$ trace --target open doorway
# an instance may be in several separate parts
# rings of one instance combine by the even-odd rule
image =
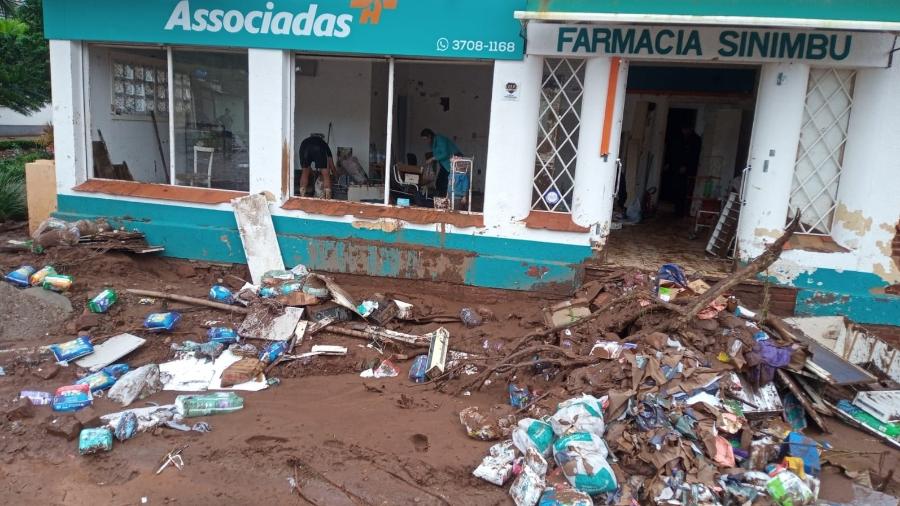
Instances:
[[[622,168],[616,195],[613,225],[607,249],[607,259],[616,263],[650,265],[673,261],[698,263],[705,270],[723,268],[727,262],[709,261],[705,252],[708,241],[731,194],[738,191],[742,172],[746,163],[754,114],[758,69],[750,66],[646,65],[633,64],[629,71],[620,153]]]

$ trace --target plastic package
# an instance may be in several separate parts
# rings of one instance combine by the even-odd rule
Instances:
[[[19,287],[28,287],[30,284],[30,278],[36,271],[34,267],[26,265],[11,272],[4,276],[5,280]]]
[[[600,437],[588,432],[578,432],[561,437],[553,446],[554,458],[571,485],[581,491],[593,495],[616,490],[618,486],[614,472],[607,462],[608,450]]]
[[[44,280],[48,275],[52,275],[57,274],[54,268],[48,265],[39,270],[31,275],[29,281],[32,286],[41,286]]]
[[[19,398],[26,398],[30,400],[33,405],[50,405],[52,401],[53,397],[49,392],[24,390],[19,393]]]
[[[550,450],[554,439],[554,433],[549,423],[529,418],[520,419],[516,428],[512,434],[512,439],[517,449],[524,454],[528,448],[535,448],[541,455],[549,455]]]
[[[94,349],[89,337],[82,336],[70,341],[63,343],[52,345],[49,348],[58,362],[68,362],[93,353]]]
[[[573,488],[560,486],[558,487],[549,487],[545,489],[538,503],[538,506],[593,506],[594,503],[590,495]]]
[[[172,331],[181,317],[179,313],[175,312],[166,312],[164,313],[152,313],[147,316],[144,322],[144,327],[150,330],[157,331]]]
[[[86,455],[103,451],[110,451],[112,448],[112,434],[108,428],[104,427],[100,428],[94,428],[82,429],[79,438],[79,454]]]
[[[127,406],[136,400],[145,398],[159,391],[163,388],[160,378],[159,366],[155,364],[148,364],[125,374],[113,385],[108,394],[108,398],[113,401],[118,402],[123,406]]]
[[[604,435],[605,427],[602,410],[602,405],[598,399],[588,394],[583,394],[582,396],[569,399],[559,404],[557,411],[549,420],[555,434],[559,436],[574,432],[588,432],[600,437]]]
[[[120,441],[124,441],[133,438],[136,434],[138,430],[138,422],[136,414],[133,412],[129,411],[119,418],[114,431],[115,438]]]
[[[366,370],[359,375],[364,378],[385,378],[398,376],[400,371],[389,359],[385,359],[380,363],[378,367]]]
[[[114,385],[118,378],[129,371],[129,366],[126,364],[114,364],[103,368],[99,371],[88,375],[75,382],[75,384],[87,384],[90,388],[92,393],[110,388]]]
[[[531,399],[531,395],[527,387],[520,387],[514,384],[510,384],[508,387],[510,406],[517,408],[523,408],[528,405]]]
[[[45,289],[57,292],[65,292],[70,288],[74,281],[73,276],[57,274],[51,274],[44,277],[41,286]]]
[[[545,476],[547,468],[547,462],[537,451],[532,448],[525,458],[522,472],[513,483],[510,488],[509,493],[517,506],[535,506],[538,502],[545,488]]]
[[[243,398],[232,392],[219,392],[194,395],[180,395],[176,397],[175,402],[176,410],[182,417],[187,418],[229,413],[242,409],[244,404]]]
[[[769,481],[766,485],[766,489],[774,502],[780,506],[798,506],[811,504],[815,501],[815,497],[811,489],[797,475],[792,472],[787,470],[783,470],[773,477]]]
[[[262,351],[258,357],[259,360],[266,364],[274,363],[287,349],[287,343],[283,341],[279,341],[270,344]]]
[[[77,411],[92,404],[93,398],[89,386],[84,384],[79,385],[71,385],[58,388],[55,393],[52,402],[52,407],[53,411],[64,412],[72,412]]]
[[[219,285],[214,285],[210,290],[208,296],[210,300],[226,304],[233,304],[235,301],[234,295],[232,291],[226,287]]]
[[[489,454],[484,458],[479,466],[473,471],[473,475],[498,486],[503,486],[506,481],[511,477],[513,469],[513,464],[516,458],[516,452],[512,440],[507,440],[494,445],[489,450]]]
[[[428,363],[428,359],[427,355],[419,355],[414,360],[409,373],[410,380],[415,383],[422,383],[426,381],[426,371]]]
[[[483,319],[479,313],[475,310],[467,307],[460,310],[460,318],[465,326],[470,328],[479,326],[483,323]]]
[[[112,289],[105,289],[89,301],[88,306],[89,310],[94,313],[105,313],[118,299],[117,293]]]
[[[212,327],[207,332],[207,336],[210,342],[216,342],[227,346],[239,342],[239,337],[237,333],[234,329],[226,327]]]

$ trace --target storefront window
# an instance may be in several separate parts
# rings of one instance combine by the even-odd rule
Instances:
[[[103,45],[93,45],[88,48],[88,101],[90,125],[91,177],[247,191],[249,184],[248,146],[249,142],[247,52],[227,52]]]
[[[249,186],[249,119],[247,53],[208,51],[175,48],[172,52],[174,75],[173,87],[174,109],[175,182],[179,185],[246,191]]]
[[[298,55],[296,65],[294,195],[298,196],[418,207],[451,209],[480,212],[483,208],[483,194],[493,70],[490,64],[379,60],[347,57],[341,58]],[[461,157],[455,163],[456,172],[451,178],[452,157]]]
[[[167,50],[95,45],[88,49],[89,82],[87,88],[89,102],[91,173],[94,178],[128,180],[153,183],[167,183],[170,173],[167,55]]]

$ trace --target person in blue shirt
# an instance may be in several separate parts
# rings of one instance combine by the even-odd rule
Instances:
[[[447,196],[448,187],[451,170],[451,158],[454,156],[462,156],[462,153],[456,144],[450,139],[444,135],[438,134],[429,128],[424,128],[420,134],[423,139],[428,142],[431,147],[431,157],[426,160],[426,165],[436,161],[440,166],[436,184],[436,196],[443,197]],[[465,197],[467,196],[469,183],[467,174],[454,176],[454,181],[456,192],[456,200],[463,199],[461,204],[466,205]]]

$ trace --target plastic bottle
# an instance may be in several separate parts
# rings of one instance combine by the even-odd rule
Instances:
[[[208,295],[210,300],[226,304],[233,304],[235,300],[234,295],[232,291],[226,287],[219,285],[214,285],[210,290]]]
[[[89,310],[94,313],[105,313],[118,299],[117,293],[112,289],[105,289],[89,301],[88,306]]]
[[[226,327],[212,327],[207,332],[207,336],[210,342],[216,342],[227,346],[239,342],[239,337],[237,333],[234,329]]]
[[[207,416],[217,414],[231,413],[239,410],[243,408],[244,400],[239,396],[233,392],[219,392],[194,395],[180,395],[176,397],[175,402],[177,412],[184,418]]]
[[[259,356],[259,359],[265,364],[271,364],[283,354],[287,348],[287,343],[283,341],[280,341],[269,344]]]

